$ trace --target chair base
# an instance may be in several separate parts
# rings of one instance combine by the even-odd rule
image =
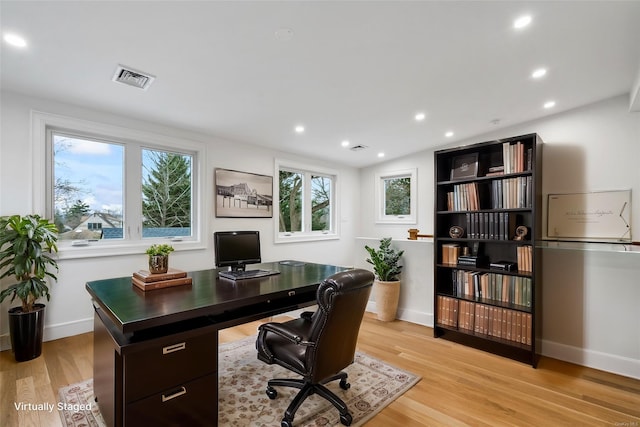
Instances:
[[[300,379],[273,379],[268,381],[268,385],[266,391],[267,396],[272,400],[277,397],[277,391],[272,387],[277,386],[293,387],[300,390],[288,407],[282,420],[281,427],[292,427],[295,414],[298,409],[306,398],[316,393],[331,403],[340,412],[340,420],[343,425],[348,426],[352,423],[352,417],[345,403],[335,394],[323,385],[324,384],[340,379],[339,386],[344,390],[350,389],[350,385],[347,381],[347,375],[344,371],[326,379],[320,383],[313,383]]]

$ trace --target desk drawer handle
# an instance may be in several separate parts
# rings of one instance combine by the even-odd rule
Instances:
[[[163,348],[163,355],[164,355],[178,351],[183,350],[186,348],[186,344],[187,343],[184,342],[180,343],[164,347]]]
[[[162,401],[163,403],[183,395],[187,393],[186,388],[182,385],[175,393],[168,395],[162,394]]]

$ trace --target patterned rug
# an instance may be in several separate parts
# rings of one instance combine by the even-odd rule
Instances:
[[[298,377],[277,365],[268,365],[256,359],[255,337],[248,337],[241,340],[220,345],[219,352],[219,426],[256,427],[279,426],[284,412],[298,389],[277,387],[278,397],[271,401],[265,394],[266,382],[272,378]],[[399,369],[358,351],[354,363],[346,369],[351,388],[345,391],[339,388],[338,380],[326,386],[345,401],[353,417],[352,426],[360,426],[419,381],[420,377]],[[92,379],[59,389],[59,405],[63,425],[70,427],[104,427],[105,423],[93,398]],[[316,394],[306,399],[295,415],[294,422],[295,427],[312,426],[336,426],[340,424],[338,411],[328,402]]]

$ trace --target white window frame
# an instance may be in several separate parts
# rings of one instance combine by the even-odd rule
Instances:
[[[275,159],[275,171],[273,204],[274,216],[274,241],[276,244],[306,241],[317,241],[324,240],[339,239],[340,235],[339,230],[339,182],[338,172],[334,170],[296,162],[288,160]],[[279,232],[279,219],[280,212],[279,203],[279,175],[281,170],[302,173],[305,181],[303,185],[303,226],[304,230],[299,232]],[[312,176],[324,176],[331,177],[332,186],[331,189],[331,216],[330,220],[331,226],[330,230],[325,230],[311,231],[311,189],[310,180]]]
[[[204,232],[205,218],[204,206],[205,174],[206,145],[199,142],[112,125],[36,111],[31,111],[31,130],[34,164],[34,208],[47,218],[53,218],[53,169],[53,156],[49,139],[51,130],[84,138],[113,142],[125,145],[125,151],[132,148],[140,152],[128,156],[125,152],[125,184],[124,205],[133,205],[133,210],[125,210],[122,215],[134,215],[125,219],[125,238],[108,241],[91,242],[86,246],[73,246],[71,241],[58,241],[58,255],[59,259],[74,258],[84,258],[131,254],[143,254],[152,243],[170,243],[176,251],[205,248]],[[140,159],[142,148],[174,152],[182,152],[193,156],[192,172],[192,236],[175,239],[159,238],[141,238],[142,223],[141,206],[135,207],[141,199],[141,172],[133,168],[127,168],[126,164]],[[127,175],[127,170],[134,171],[131,176]]]
[[[415,224],[417,221],[417,168],[408,169],[388,172],[380,172],[375,174],[375,197],[376,223],[385,224]],[[404,178],[406,177],[410,178],[410,213],[407,215],[385,215],[385,180],[396,178]]]

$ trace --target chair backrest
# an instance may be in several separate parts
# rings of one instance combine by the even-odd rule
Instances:
[[[370,293],[374,277],[372,272],[362,269],[354,269],[335,274],[324,280],[319,286],[317,292],[317,299],[318,309],[312,318],[313,322],[309,340],[317,344],[308,350],[306,356],[306,365],[309,371],[309,379],[315,382],[320,381],[339,372],[353,362],[358,334]]]

